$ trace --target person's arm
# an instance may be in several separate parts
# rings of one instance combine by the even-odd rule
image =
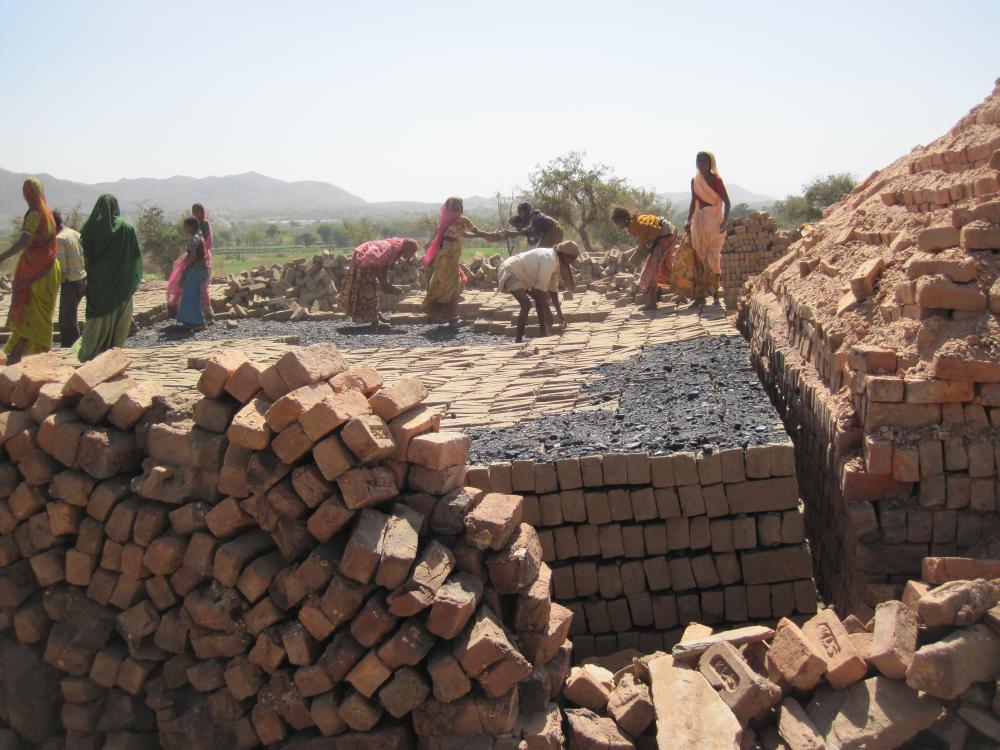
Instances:
[[[11,245],[9,249],[0,255],[0,262],[4,261],[16,254],[25,248],[30,240],[31,234],[26,231],[22,231],[21,236]]]
[[[686,222],[684,228],[685,232],[690,232],[690,225],[691,221],[695,208],[696,202],[693,183],[693,179],[691,182],[691,200],[689,205],[689,209]]]
[[[561,328],[565,329],[565,322],[561,308],[558,291],[551,291],[548,293],[551,301],[555,309]]]
[[[471,220],[465,219],[464,236],[469,237],[483,237],[486,233],[478,228]]]
[[[731,207],[731,202],[727,191],[722,184],[722,196],[724,204],[724,218],[722,223],[720,226],[720,232],[724,234],[727,230]]]

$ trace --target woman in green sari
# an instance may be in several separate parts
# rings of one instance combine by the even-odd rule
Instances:
[[[100,196],[90,216],[82,227],[81,236],[86,271],[89,279],[86,297],[86,321],[78,355],[81,362],[88,361],[104,351],[122,345],[128,336],[132,322],[132,298],[141,280],[143,267],[138,239],[134,227],[121,218],[117,200],[113,195],[105,194]]]

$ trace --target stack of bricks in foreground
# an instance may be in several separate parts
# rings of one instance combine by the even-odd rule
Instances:
[[[758,273],[786,253],[790,244],[798,238],[798,232],[779,231],[776,222],[765,211],[751,213],[746,219],[738,219],[731,222],[721,257],[721,285],[724,291],[724,299],[727,307],[735,308],[739,291],[748,278]]]
[[[760,274],[750,295],[742,300],[737,324],[750,340],[753,360],[795,441],[809,532],[824,597],[851,612],[897,596],[906,579],[917,574],[924,555],[989,555],[1000,526],[1000,338],[1000,85],[947,135],[875,174],[827,211],[828,218],[810,228],[785,257]]]
[[[524,496],[526,520],[538,528],[544,559],[551,568],[555,599],[574,612],[571,634],[577,658],[632,648],[649,653],[675,644],[687,622],[698,621],[711,624],[771,621],[784,616],[807,615],[816,611],[816,594],[795,477],[794,450],[790,444],[728,449],[709,454],[680,453],[652,457],[644,453],[598,455],[547,462],[517,461],[470,468],[467,483],[495,492],[515,492]]]
[[[949,748],[953,750],[987,750],[1000,744],[1000,649],[999,562],[952,558],[926,558],[923,581],[908,581],[902,599],[881,603],[867,622],[825,609],[798,625],[785,618],[773,628],[753,626],[719,632],[693,623],[670,654],[616,655],[572,668],[563,691],[570,747],[667,750],[759,748],[763,750],[859,750],[863,748]]]
[[[562,736],[556,697],[572,660],[567,634],[573,615],[550,599],[550,577],[534,527],[522,522],[522,499],[464,487],[469,438],[438,430],[439,414],[421,403],[428,393],[416,377],[387,384],[371,368],[348,369],[334,345],[321,344],[287,353],[272,366],[260,366],[238,352],[220,352],[209,361],[195,394],[160,393],[155,386],[129,379],[127,354],[113,349],[75,371],[46,354],[0,370],[0,415],[0,671],[0,747],[137,748],[244,748],[290,744],[296,747],[405,748],[415,744],[414,728],[432,748],[448,746],[450,735],[474,733],[540,748],[557,747]]]

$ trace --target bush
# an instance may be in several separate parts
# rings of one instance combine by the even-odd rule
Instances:
[[[170,222],[163,209],[157,206],[142,205],[141,213],[136,223],[136,229],[145,262],[164,275],[168,275],[176,259],[185,251],[185,241],[181,221]]]

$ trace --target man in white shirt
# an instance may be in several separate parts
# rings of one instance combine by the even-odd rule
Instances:
[[[70,348],[80,336],[80,329],[78,321],[78,307],[86,292],[86,274],[82,246],[80,240],[80,233],[73,229],[64,225],[60,211],[53,211],[57,230],[57,256],[62,272],[62,281],[60,289],[59,318],[58,323],[61,347]]]
[[[561,328],[566,329],[558,294],[558,283],[561,276],[568,291],[573,291],[575,287],[570,263],[579,255],[579,247],[574,241],[560,242],[552,248],[537,248],[510,257],[503,261],[498,271],[498,290],[510,294],[521,304],[517,322],[516,341],[521,343],[533,300],[539,319],[540,336],[547,336],[548,327],[552,325],[552,313],[549,307],[550,299],[555,307]]]

